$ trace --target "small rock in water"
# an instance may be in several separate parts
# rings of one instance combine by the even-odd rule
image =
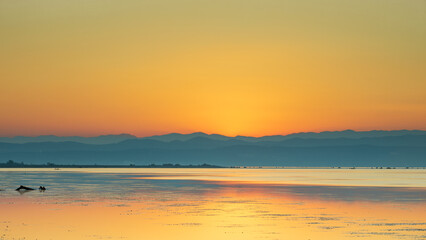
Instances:
[[[35,190],[32,188],[26,187],[22,185],[20,185],[20,187],[16,189],[16,191],[27,190],[27,191],[30,190]]]

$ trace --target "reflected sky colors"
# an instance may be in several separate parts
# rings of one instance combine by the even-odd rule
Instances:
[[[83,169],[43,170],[1,169],[0,174],[0,232],[0,239],[59,239],[100,239],[425,239],[426,221],[426,205],[425,170],[321,169]],[[49,189],[45,192],[33,191],[21,194],[12,190],[21,184],[31,186],[44,185]],[[407,186],[402,186],[407,182],[411,183]]]

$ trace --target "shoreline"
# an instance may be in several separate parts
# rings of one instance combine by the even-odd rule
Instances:
[[[349,170],[365,170],[369,169],[374,170],[405,170],[426,169],[426,167],[315,167],[293,166],[231,166],[199,165],[181,165],[177,166],[167,164],[163,165],[142,165],[138,166],[120,165],[57,165],[53,166],[39,165],[13,166],[4,166],[0,165],[0,169],[51,169],[56,170],[77,168],[86,169],[91,169],[95,168],[104,169],[114,168],[131,169],[145,168],[160,169],[168,168],[171,169],[186,169],[204,169],[208,168],[213,169],[312,169]]]

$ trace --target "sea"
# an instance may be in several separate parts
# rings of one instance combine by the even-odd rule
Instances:
[[[426,239],[426,169],[397,169],[265,168],[76,168],[50,169],[46,168],[21,168],[17,169],[0,169],[0,240],[24,239],[28,240],[125,239],[167,239],[222,240],[273,239],[306,240],[323,239],[327,240],[360,239]],[[21,185],[32,187],[34,191],[14,191]],[[45,191],[38,190],[39,186],[47,187]]]

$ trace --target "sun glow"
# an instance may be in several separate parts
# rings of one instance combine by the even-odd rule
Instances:
[[[183,2],[166,0],[143,2],[130,0],[115,2],[96,1],[71,1],[27,2],[29,8],[22,8],[20,2],[3,0],[0,4],[2,39],[0,61],[0,136],[49,134],[64,135],[94,135],[126,132],[141,136],[173,132],[187,133],[197,131],[230,135],[264,135],[323,130],[422,129],[426,120],[425,102],[426,72],[423,64],[426,60],[423,1],[415,0],[399,5],[400,1],[348,2],[333,0],[322,3],[309,0],[297,1],[263,1],[261,9],[254,1],[216,1],[214,5],[204,1],[189,1]]]

